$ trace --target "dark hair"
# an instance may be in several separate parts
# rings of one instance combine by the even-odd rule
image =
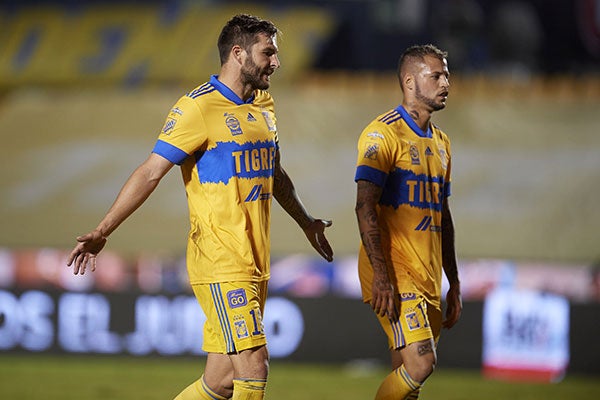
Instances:
[[[439,48],[432,44],[427,44],[423,45],[414,45],[406,49],[402,54],[399,59],[397,73],[399,79],[401,80],[401,77],[403,69],[407,64],[416,60],[423,61],[425,56],[432,56],[437,58],[441,61],[447,57],[448,53],[439,49]]]
[[[225,63],[233,46],[238,45],[247,50],[258,41],[258,34],[264,33],[270,37],[278,33],[277,27],[271,22],[267,20],[263,20],[255,16],[244,14],[238,14],[231,18],[222,29],[217,42],[221,64]]]

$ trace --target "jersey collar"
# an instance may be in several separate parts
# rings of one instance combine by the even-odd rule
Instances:
[[[408,113],[404,107],[401,105],[395,109],[400,113],[402,117],[413,131],[419,136],[425,138],[431,138],[432,134],[430,124],[426,132],[425,132],[417,125],[412,117]]]
[[[254,101],[255,95],[253,94],[248,100],[244,101],[236,94],[229,88],[224,84],[218,80],[218,75],[211,75],[209,83],[213,85],[223,96],[237,105],[250,104]]]

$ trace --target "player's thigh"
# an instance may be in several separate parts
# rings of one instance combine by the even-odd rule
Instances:
[[[262,319],[267,289],[267,282],[226,282],[222,283],[193,285],[194,292],[206,316],[206,322],[204,327],[203,348],[206,352],[227,354],[236,353],[244,350],[266,345],[266,339]]]

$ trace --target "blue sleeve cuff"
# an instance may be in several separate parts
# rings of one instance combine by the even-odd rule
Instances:
[[[387,179],[388,174],[382,171],[372,167],[362,165],[357,167],[355,177],[355,182],[359,180],[366,180],[375,184],[379,186],[383,187]]]
[[[168,143],[161,140],[158,140],[153,148],[152,152],[162,156],[174,164],[181,165],[189,155],[180,149]]]

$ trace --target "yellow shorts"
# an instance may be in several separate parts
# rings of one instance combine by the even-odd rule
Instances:
[[[237,352],[266,344],[266,338],[262,318],[267,292],[267,281],[262,282],[232,282],[209,284],[203,284],[191,285],[198,301],[207,318],[203,331],[203,350],[210,353],[220,353],[225,354]]]
[[[440,310],[429,304],[421,295],[412,293],[403,293],[399,295],[400,297],[400,313],[399,320],[394,321],[385,316],[376,315],[388,338],[388,344],[390,349],[397,349],[405,347],[408,344],[432,338],[437,345],[441,329],[442,314]]]

